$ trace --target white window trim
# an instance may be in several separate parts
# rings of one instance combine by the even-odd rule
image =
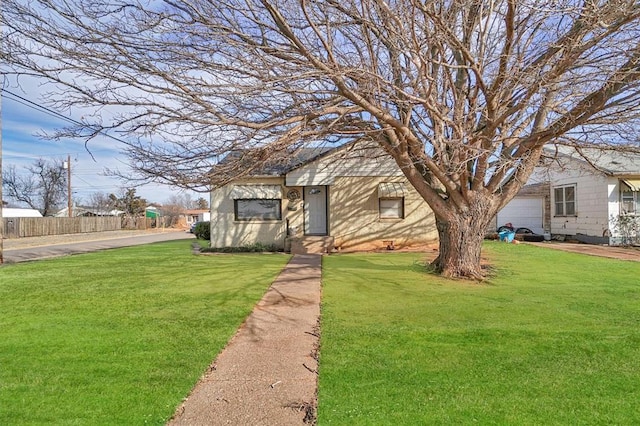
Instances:
[[[572,184],[560,185],[553,187],[554,207],[554,217],[576,217],[578,212],[577,205],[577,183]],[[566,189],[569,188],[573,188],[573,213],[568,215],[567,211],[567,206]],[[562,213],[558,213],[557,209],[558,203],[556,196],[556,192],[558,189],[562,189],[563,196],[562,203]]]
[[[393,197],[391,198],[379,198],[379,204],[378,202],[379,212],[379,219],[392,220],[401,220],[405,218],[405,197]],[[394,215],[383,215],[383,211],[382,204],[383,201],[399,201],[399,210],[398,214]]]
[[[629,191],[625,191],[623,185],[620,186],[620,201],[619,205],[620,209],[620,215],[629,216],[640,216],[640,191],[636,190],[636,186],[631,186],[630,184],[623,180],[624,186],[628,187]],[[633,211],[624,211],[623,193],[632,193],[632,201]]]

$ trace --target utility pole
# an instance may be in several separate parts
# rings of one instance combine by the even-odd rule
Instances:
[[[72,210],[72,198],[71,175],[71,160],[70,155],[68,155],[67,160],[65,164],[67,171],[67,180],[68,202],[68,216],[69,218],[73,217]]]

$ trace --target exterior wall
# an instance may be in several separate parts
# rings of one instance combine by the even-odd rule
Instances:
[[[405,184],[406,195],[404,205],[405,219],[379,219],[378,184],[384,182],[402,182],[402,178],[392,177],[337,177],[328,189],[329,235],[335,237],[335,246],[341,249],[373,249],[386,247],[385,241],[393,241],[395,247],[434,243],[438,240],[432,211],[411,185]],[[230,184],[211,192],[211,247],[238,247],[256,243],[273,244],[280,248],[285,248],[285,236],[302,237],[304,233],[304,212],[302,198],[291,202],[285,195],[291,190],[296,190],[302,195],[303,187],[283,187],[282,221],[234,221],[234,201],[229,196],[234,184],[259,184],[272,185],[283,184],[283,178],[262,178],[260,179],[247,179]]]
[[[304,165],[288,173],[286,179],[286,186],[300,186],[333,185],[336,177],[345,176],[363,177],[368,176],[390,176],[403,177],[402,173],[395,161],[378,146],[372,143],[358,143],[335,151],[317,160]]]
[[[387,247],[384,241],[393,241],[394,246],[398,247],[436,242],[438,238],[433,213],[426,203],[410,184],[405,183],[404,219],[379,219],[378,185],[383,182],[406,182],[405,178],[394,160],[376,145],[361,143],[339,149],[292,171],[284,177],[257,177],[240,180],[211,192],[211,247],[237,247],[256,243],[275,244],[281,248],[287,248],[288,237],[304,237],[304,197],[290,201],[286,195],[293,189],[302,195],[306,186],[326,186],[328,193],[328,235],[334,238],[335,246],[341,249],[371,249]],[[282,185],[282,221],[235,221],[233,200],[230,195],[234,185],[245,184]]]
[[[608,242],[608,237],[610,225],[610,203],[615,201],[610,197],[617,197],[617,189],[611,187],[609,178],[581,168],[567,169],[560,171],[552,171],[550,192],[551,200],[551,233],[563,235],[596,237],[602,240],[594,240],[590,242]],[[559,186],[576,184],[576,216],[555,216],[555,199],[554,188]]]
[[[426,203],[410,184],[405,183],[406,196],[404,202],[404,219],[380,219],[379,212],[378,184],[384,182],[403,182],[403,178],[381,177],[363,177],[335,177],[334,184],[330,187],[329,204],[329,234],[335,238],[335,246],[340,249],[371,249],[387,247],[384,241],[392,241],[396,247],[437,242],[438,238],[433,213]]]
[[[296,187],[291,186],[283,188],[283,193],[284,197],[283,204],[286,204],[284,217],[286,213],[287,231],[290,237],[303,236],[304,234],[304,214],[303,187]],[[287,199],[287,192],[294,190],[301,195],[299,199],[292,201]]]
[[[282,202],[282,219],[278,221],[236,221],[234,213],[234,201],[229,195],[235,184],[249,184],[282,185],[285,180],[281,177],[271,177],[269,178],[256,178],[240,180],[212,191],[210,203],[211,213],[211,247],[239,247],[254,244],[258,242],[266,244],[275,244],[278,248],[283,248],[286,235],[286,221],[288,209],[288,200],[284,196]],[[283,188],[283,196],[287,189]]]

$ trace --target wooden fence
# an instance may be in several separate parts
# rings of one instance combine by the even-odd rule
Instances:
[[[45,217],[43,218],[4,218],[3,221],[4,230],[2,235],[6,238],[15,238],[54,235],[97,232],[118,230],[122,230],[122,219],[119,217],[77,217],[69,218]]]

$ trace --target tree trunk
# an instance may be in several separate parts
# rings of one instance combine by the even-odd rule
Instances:
[[[486,229],[493,215],[488,209],[474,208],[465,215],[454,214],[446,218],[441,218],[436,215],[436,225],[439,236],[439,255],[431,264],[437,273],[449,278],[460,278],[483,279],[484,275],[481,266],[481,251]]]

